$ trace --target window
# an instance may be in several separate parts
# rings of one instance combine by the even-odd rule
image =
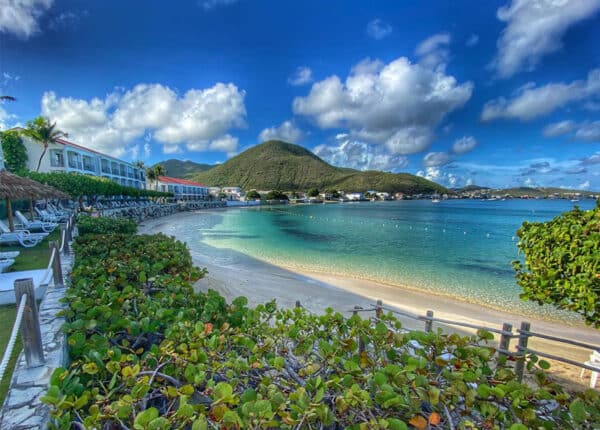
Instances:
[[[64,161],[63,152],[60,150],[51,150],[50,152],[50,156],[51,166],[54,167],[64,167]]]
[[[87,156],[83,156],[83,164],[84,170],[94,172],[95,170],[93,161],[91,157]]]

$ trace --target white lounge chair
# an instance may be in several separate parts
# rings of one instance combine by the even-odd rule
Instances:
[[[42,230],[49,233],[53,231],[58,225],[57,223],[46,222],[39,220],[29,221],[20,211],[16,210],[15,215],[19,221],[23,226],[24,229],[31,230]]]
[[[60,223],[63,220],[59,217],[51,214],[45,210],[37,208],[33,208],[39,216],[40,219],[44,222]]]
[[[13,259],[19,256],[20,252],[21,251],[10,251],[8,252],[0,252],[0,259]]]
[[[68,217],[70,214],[70,212],[61,207],[60,208],[48,202],[46,210],[51,214],[57,216],[64,217]]]
[[[590,388],[595,388],[600,372],[600,351],[595,351],[590,355],[590,359],[583,364],[599,369],[596,371],[591,371],[590,382]],[[586,370],[586,369],[582,369],[580,376],[582,379]]]
[[[12,233],[10,230],[4,223],[5,222],[0,221],[0,244],[4,243],[5,244],[18,243],[22,246],[27,247],[32,247],[36,245],[44,239],[49,233],[44,232],[36,233],[32,233],[28,230],[16,230]]]
[[[0,273],[2,273],[3,272],[13,264],[14,264],[15,260],[13,259],[2,259],[4,260],[0,260]]]

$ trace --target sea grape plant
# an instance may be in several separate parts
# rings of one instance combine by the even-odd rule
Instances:
[[[184,244],[166,236],[88,235],[78,238],[74,247],[76,258],[66,298],[65,327],[71,361],[69,367],[56,369],[44,401],[52,407],[52,428],[121,429],[358,429],[458,429],[591,428],[600,422],[600,398],[593,389],[576,395],[568,394],[543,371],[546,365],[531,359],[528,364],[534,376],[532,385],[518,383],[511,362],[487,343],[493,336],[483,330],[472,336],[402,330],[401,324],[390,313],[373,320],[353,316],[348,318],[331,309],[318,316],[301,308],[278,309],[274,300],[250,309],[242,296],[229,303],[215,291],[195,293],[191,285],[206,272],[196,269]]]
[[[577,207],[547,222],[525,222],[517,233],[519,239],[518,246],[525,258],[525,262],[513,261],[517,282],[523,289],[522,298],[544,304],[552,304],[561,309],[571,310],[580,314],[586,323],[595,327],[600,328],[600,199],[593,210],[582,210]]]

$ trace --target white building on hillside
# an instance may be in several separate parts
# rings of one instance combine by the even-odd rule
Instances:
[[[49,144],[48,149],[42,160],[39,172],[73,172],[108,178],[122,185],[142,189],[146,188],[145,170],[137,167],[130,163],[59,138],[56,143]],[[27,152],[28,158],[27,166],[29,170],[35,171],[43,149],[42,145],[28,138],[23,136],[22,140]]]
[[[206,200],[209,194],[209,190],[207,186],[196,182],[184,179],[163,176],[159,176],[157,181],[152,184],[151,188],[163,192],[171,192],[177,200]]]
[[[364,194],[359,192],[356,192],[352,193],[346,193],[344,197],[350,201],[360,201],[365,199],[364,196]]]

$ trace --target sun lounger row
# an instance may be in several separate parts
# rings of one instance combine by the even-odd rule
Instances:
[[[16,229],[15,231],[11,232],[4,222],[0,221],[0,244],[15,244],[17,243],[24,247],[31,247],[35,246],[45,238],[50,233],[46,232],[33,233],[26,229]]]

